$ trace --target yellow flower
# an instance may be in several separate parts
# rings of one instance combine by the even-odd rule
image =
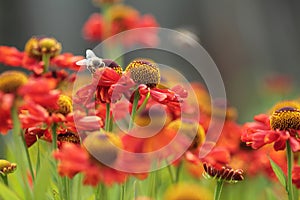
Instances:
[[[164,200],[213,200],[212,195],[210,191],[195,184],[189,183],[178,183],[180,184],[173,185],[167,189],[164,196]]]
[[[2,91],[6,93],[12,93],[16,92],[18,88],[26,83],[27,83],[28,79],[25,73],[18,71],[5,71],[7,72],[3,72],[0,76],[0,91]]]

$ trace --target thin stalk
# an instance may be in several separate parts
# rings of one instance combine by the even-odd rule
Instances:
[[[110,125],[110,103],[106,103],[106,115],[105,119],[106,117],[105,122],[105,131],[109,131],[110,127],[109,129]]]
[[[8,180],[7,175],[4,175],[0,174],[1,178],[2,177],[4,183],[8,188]]]
[[[175,182],[178,183],[180,178],[180,174],[183,166],[183,162],[181,160],[176,170],[176,173]]]
[[[44,65],[43,72],[44,73],[48,72],[49,68],[50,56],[50,54],[43,54],[42,56],[42,60]]]
[[[29,167],[29,169],[33,182],[35,179],[32,163],[30,157],[29,151],[27,145],[23,134],[21,134],[22,141],[24,146],[25,152]]]
[[[134,98],[132,108],[131,116],[129,126],[129,130],[133,128],[134,122],[136,115],[136,114],[138,103],[140,96],[139,92],[140,91],[136,90],[134,96]]]
[[[126,181],[121,187],[121,200],[125,200],[125,189],[126,185],[125,187]]]
[[[150,92],[148,92],[146,97],[141,105],[137,111],[137,114],[141,113],[144,109],[145,108],[150,97]]]
[[[214,196],[214,200],[220,200],[220,198],[224,182],[223,180],[218,180],[217,183],[215,190]]]
[[[53,150],[56,150],[57,148],[57,131],[56,133],[57,129],[57,125],[58,124],[54,123],[51,128],[52,132],[52,140]]]
[[[167,167],[171,181],[172,183],[176,183],[176,179],[174,177],[172,169],[170,164],[167,163]]]
[[[293,186],[292,183],[292,175],[293,159],[293,155],[289,140],[287,140],[286,143],[286,148],[287,164],[287,168],[288,166],[287,173],[287,188],[286,188],[288,195],[288,199],[290,200],[294,200]]]

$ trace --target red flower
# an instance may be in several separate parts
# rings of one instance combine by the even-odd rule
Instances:
[[[45,129],[34,127],[30,128],[26,128],[24,136],[26,144],[28,148],[32,146],[37,140],[37,138],[40,138],[45,135],[52,135],[50,134],[48,129]]]
[[[74,56],[73,54],[69,53],[65,53],[60,55],[59,55],[51,59],[51,64],[55,66],[56,66],[73,70],[77,71],[81,68],[75,63],[78,61],[84,59],[84,57],[82,56]]]
[[[15,47],[1,46],[0,47],[0,63],[2,63],[9,66],[20,66],[22,65],[22,61],[23,55],[25,53],[18,51]]]
[[[99,41],[103,40],[104,35],[103,30],[104,32],[104,23],[103,19],[101,15],[97,13],[95,13],[91,15],[84,25],[83,30],[83,35],[86,40],[93,41]]]
[[[276,151],[280,150],[284,150],[286,146],[286,141],[289,141],[291,145],[292,150],[295,152],[299,150],[300,150],[300,145],[299,143],[300,141],[297,136],[298,132],[298,130],[292,129],[286,130],[282,130],[278,129],[274,130],[271,128],[270,121],[270,116],[263,114],[261,114],[254,117],[255,122],[247,123],[245,124],[243,128],[244,128],[241,139],[254,149],[258,149],[267,144],[274,143],[274,148]]]
[[[158,41],[157,36],[157,29],[141,29],[148,27],[159,27],[155,19],[152,15],[148,15],[140,16],[140,13],[138,11],[131,7],[118,4],[119,5],[114,5],[109,8],[106,14],[106,17],[96,13],[92,14],[84,25],[83,30],[83,34],[85,39],[92,41],[101,41],[108,37],[112,36],[121,32],[124,31],[137,28],[142,28],[135,31],[136,34],[124,34],[122,39],[123,45],[130,45],[136,43],[141,43],[150,46],[156,45]]]
[[[292,173],[292,180],[294,185],[299,189],[300,187],[300,166],[294,166]]]
[[[123,173],[95,162],[90,156],[87,151],[80,146],[74,144],[68,143],[62,145],[61,150],[54,152],[54,158],[60,161],[58,165],[58,171],[61,176],[67,176],[72,179],[77,173],[84,173],[84,178],[83,182],[87,185],[97,186],[99,182],[103,182],[104,184],[111,185],[114,183],[123,183],[126,179],[126,174]]]
[[[0,91],[0,128],[0,133],[4,134],[8,133],[6,132],[12,128],[11,111],[13,105],[14,99],[14,98],[13,94],[5,94]]]
[[[57,109],[57,103],[59,96],[60,92],[57,90],[55,90],[57,83],[55,79],[45,78],[33,78],[28,81],[28,83],[20,87],[18,91],[19,95],[23,96],[25,100],[29,101],[29,100],[34,102],[46,108]]]

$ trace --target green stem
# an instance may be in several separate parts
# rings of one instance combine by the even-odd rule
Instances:
[[[289,140],[287,140],[286,143],[286,147],[287,165],[288,169],[287,170],[287,188],[286,188],[288,195],[288,199],[290,200],[294,200],[293,186],[292,183],[292,175],[293,159],[293,155]]]
[[[56,150],[57,148],[57,125],[58,124],[54,123],[51,128],[52,132],[52,140],[53,150]]]
[[[145,108],[150,97],[150,92],[148,92],[146,97],[141,105],[137,111],[137,114],[141,113],[144,109]]]
[[[51,54],[44,54],[42,55],[42,59],[44,66],[43,73],[47,73],[49,69],[50,55]]]
[[[177,168],[176,173],[175,182],[178,183],[180,178],[180,173],[182,169],[183,165],[183,163],[181,160]]]
[[[121,187],[121,200],[125,200],[125,187],[126,181]]]
[[[221,195],[222,190],[224,181],[222,180],[218,180],[217,183],[215,190],[214,196],[214,200],[219,200]]]
[[[129,130],[133,128],[134,122],[136,115],[136,114],[138,103],[140,96],[139,92],[140,91],[136,90],[134,96],[134,98],[132,108],[131,116],[129,126]]]
[[[8,180],[7,175],[4,175],[0,174],[1,178],[2,177],[4,183],[8,188]]]
[[[23,134],[21,134],[22,140],[24,146],[25,152],[29,167],[30,173],[32,177],[33,182],[35,178],[33,169],[32,164],[30,157],[29,151],[27,145]]]
[[[110,103],[106,103],[106,115],[105,119],[106,117],[105,122],[105,131],[109,131],[110,127],[109,129],[110,125]]]
[[[174,177],[172,169],[170,164],[167,163],[167,167],[171,181],[172,183],[176,183],[176,179]]]

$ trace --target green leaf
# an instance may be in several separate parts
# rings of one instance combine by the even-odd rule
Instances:
[[[280,167],[270,158],[269,158],[271,166],[276,176],[281,184],[286,188],[286,177],[284,173]]]
[[[34,185],[34,199],[43,199],[45,198],[45,194],[47,191],[50,185],[51,177],[50,168],[50,164],[49,158],[48,160],[46,155],[45,157],[41,163],[39,172],[36,178]]]
[[[2,183],[0,181],[0,192],[1,190],[0,195],[1,199],[6,200],[20,200],[20,199],[15,193]]]

